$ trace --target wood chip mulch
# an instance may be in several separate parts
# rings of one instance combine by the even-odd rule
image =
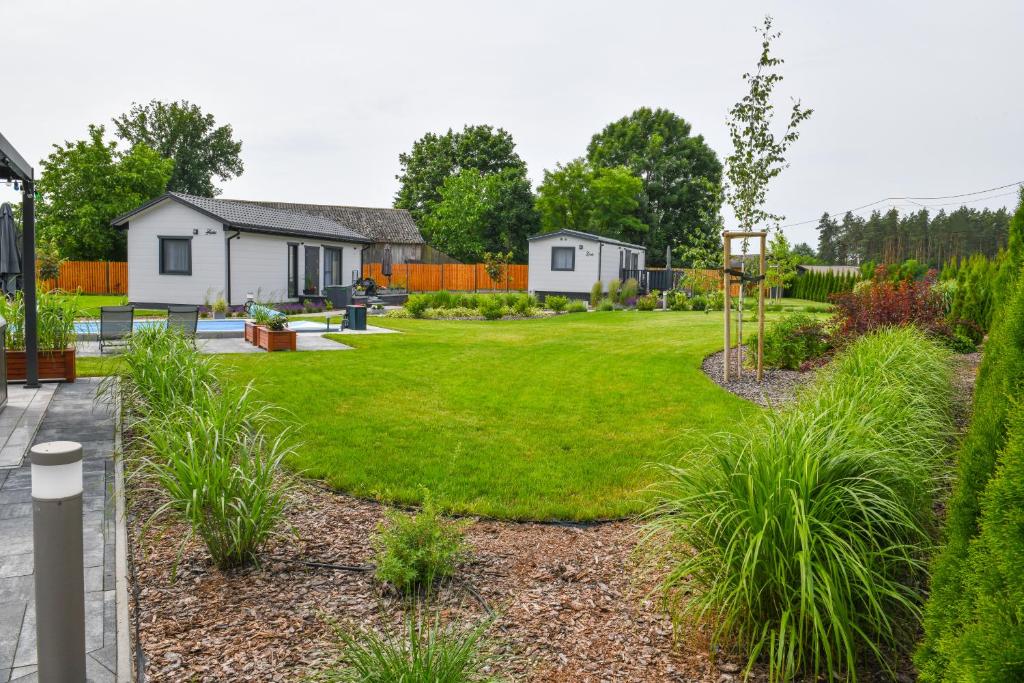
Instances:
[[[328,622],[380,626],[401,623],[401,602],[366,571],[349,571],[304,565],[296,561],[355,566],[371,562],[369,537],[383,515],[383,506],[326,491],[311,483],[301,483],[288,516],[296,535],[268,547],[262,567],[224,574],[212,568],[199,545],[189,545],[180,558],[177,580],[171,580],[181,528],[168,528],[162,536],[150,529],[133,552],[138,602],[137,609],[147,681],[299,681],[336,658],[335,637]],[[492,609],[498,616],[489,638],[500,655],[495,674],[508,681],[649,681],[722,682],[736,679],[737,662],[709,661],[705,647],[674,640],[671,622],[648,595],[650,585],[634,565],[633,555],[638,529],[634,522],[617,522],[583,527],[479,520],[467,528],[474,558],[455,580],[440,589],[437,599],[447,617],[475,624]],[[139,493],[132,502],[134,535],[138,539],[140,520],[154,503]]]

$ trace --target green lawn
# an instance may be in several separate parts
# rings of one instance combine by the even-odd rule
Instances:
[[[700,360],[720,344],[721,316],[698,313],[615,312],[567,315],[546,319],[504,322],[388,320],[384,323],[404,334],[344,337],[357,351],[222,356],[225,375],[239,381],[253,380],[265,398],[290,411],[303,443],[290,465],[341,490],[395,502],[416,503],[427,486],[441,505],[451,511],[517,518],[593,519],[622,516],[639,511],[641,490],[655,477],[649,463],[668,460],[702,435],[724,429],[758,409],[713,385],[700,371]]]

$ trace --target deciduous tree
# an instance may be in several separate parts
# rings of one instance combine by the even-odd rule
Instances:
[[[123,233],[110,226],[111,220],[164,192],[174,167],[173,160],[162,158],[156,151],[144,144],[138,144],[126,151],[119,150],[116,142],[104,140],[105,127],[90,125],[87,139],[54,146],[54,151],[40,163],[42,171],[37,187],[41,197],[38,207],[38,227],[40,239],[54,244],[63,258],[79,260],[125,259],[125,239]]]
[[[642,181],[625,167],[595,168],[582,159],[576,159],[563,166],[559,164],[555,169],[544,173],[544,180],[538,188],[536,203],[542,231],[548,232],[560,229],[571,229],[595,233],[632,242],[641,242],[648,228],[637,216],[642,192]]]
[[[232,127],[227,124],[218,126],[212,114],[204,113],[199,107],[184,100],[170,103],[154,100],[145,105],[134,104],[130,110],[113,120],[118,136],[132,145],[144,144],[154,149],[164,158],[174,160],[174,168],[167,190],[208,197],[219,195],[221,191],[212,184],[214,175],[222,181],[241,175],[244,167],[240,157],[242,142],[234,139]]]

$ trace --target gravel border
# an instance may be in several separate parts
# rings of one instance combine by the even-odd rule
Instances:
[[[755,370],[744,367],[740,378],[734,378],[727,382],[723,380],[723,351],[706,356],[702,364],[702,369],[709,378],[721,387],[734,394],[766,408],[779,408],[793,401],[799,389],[813,379],[816,374],[814,370],[802,371],[779,369],[765,369],[763,382],[757,383]],[[747,347],[740,347],[739,356],[744,361]]]

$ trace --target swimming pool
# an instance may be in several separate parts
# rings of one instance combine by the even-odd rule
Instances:
[[[208,335],[239,336],[243,334],[245,321],[241,319],[223,319],[219,320],[207,319],[200,319],[197,324],[197,334],[204,336]],[[339,325],[333,324],[329,327],[324,323],[305,320],[297,320],[288,322],[288,328],[300,332],[314,332],[337,331]],[[74,325],[76,334],[81,337],[89,335],[94,336],[99,333],[99,320],[86,320],[84,321],[76,321]],[[166,325],[166,321],[161,319],[137,320],[133,322],[133,329],[139,329],[144,327],[161,326]]]

